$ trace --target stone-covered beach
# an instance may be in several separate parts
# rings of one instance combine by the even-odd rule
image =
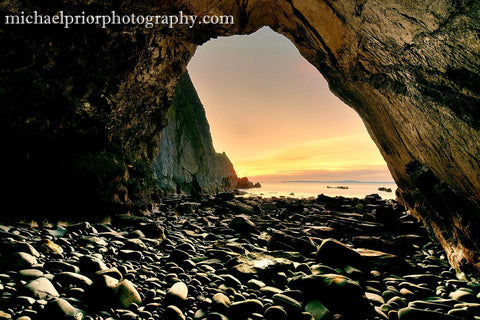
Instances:
[[[34,320],[39,319],[112,319],[179,320],[185,319],[230,320],[371,319],[407,320],[450,319],[480,319],[480,284],[471,276],[457,273],[450,267],[440,246],[430,240],[421,224],[407,214],[403,206],[392,200],[382,200],[375,194],[362,199],[318,197],[307,199],[279,198],[239,198],[230,193],[196,198],[176,197],[166,198],[153,209],[142,214],[115,216],[102,222],[58,223],[4,222],[0,227],[1,238],[0,249],[0,319]]]

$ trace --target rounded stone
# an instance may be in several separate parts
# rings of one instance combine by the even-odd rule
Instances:
[[[185,320],[186,318],[182,311],[177,307],[173,305],[169,305],[166,309],[164,315],[164,319],[167,320]]]
[[[178,302],[182,302],[186,300],[188,295],[188,288],[186,284],[182,282],[177,282],[174,284],[168,289],[167,294],[167,299],[173,303]]]
[[[250,315],[254,313],[261,313],[263,310],[263,303],[256,299],[248,299],[246,300],[237,302],[233,302],[230,307],[230,311],[232,314],[244,316],[245,317]]]
[[[230,307],[231,303],[231,301],[225,294],[221,293],[216,293],[212,298],[212,300],[213,306],[218,308],[222,310],[222,311],[227,309]]]
[[[8,256],[7,256],[3,262],[4,265],[14,269],[22,269],[31,267],[36,264],[37,264],[37,259],[32,255],[28,253],[24,252],[15,252]]]
[[[216,312],[212,312],[207,315],[207,320],[228,320],[230,319],[226,316],[220,313]]]
[[[79,320],[83,319],[84,315],[83,311],[71,305],[66,299],[56,298],[47,304],[43,313],[45,318],[56,319],[66,319]]]
[[[24,280],[35,279],[43,276],[44,274],[43,272],[37,269],[23,269],[18,272],[19,277]]]
[[[288,311],[286,312],[292,311],[296,311],[300,312],[302,311],[302,307],[301,303],[294,299],[286,295],[282,294],[274,294],[272,298],[275,303],[283,307]]]
[[[342,268],[348,265],[356,268],[360,270],[364,271],[368,270],[368,264],[366,260],[358,253],[354,250],[348,247],[340,241],[333,239],[325,239],[318,248],[316,255],[317,262],[323,263],[333,267],[338,267]]]
[[[53,285],[48,279],[44,277],[40,277],[28,283],[25,287],[26,291],[34,297],[38,299],[45,299],[53,297],[59,297],[59,293]]]
[[[287,313],[283,307],[277,306],[271,306],[265,311],[264,316],[266,320],[286,320],[288,316]]]
[[[398,315],[399,320],[453,320],[457,318],[440,312],[434,311],[417,309],[408,307],[407,308],[403,308],[399,310]]]
[[[56,275],[55,274],[54,281],[55,281],[65,286],[71,285],[82,288],[86,288],[92,285],[93,281],[89,278],[83,275],[77,273],[69,272],[62,272]]]
[[[142,300],[137,290],[131,281],[125,279],[121,281],[120,281],[116,289],[117,291],[117,298],[120,305],[125,308],[129,308],[134,303],[138,305],[142,304]]]

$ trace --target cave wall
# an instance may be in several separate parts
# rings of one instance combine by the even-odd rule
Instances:
[[[399,188],[399,195],[412,211],[441,242],[453,266],[479,269],[480,221],[480,93],[478,84],[480,79],[480,10],[478,1],[344,0],[286,0],[142,1],[114,4],[97,0],[90,1],[24,2],[7,0],[0,4],[1,13],[38,10],[48,13],[59,9],[103,13],[115,9],[119,13],[177,14],[179,10],[199,15],[212,14],[232,14],[236,20],[234,25],[197,25],[193,28],[184,27],[146,29],[140,26],[116,26],[105,29],[84,26],[63,30],[58,27],[1,26],[2,54],[0,92],[2,111],[2,131],[8,156],[2,159],[8,175],[4,182],[10,187],[7,196],[34,210],[46,204],[62,208],[76,202],[91,210],[116,203],[122,208],[151,201],[154,193],[151,164],[156,153],[175,85],[198,45],[216,36],[250,33],[265,25],[289,38],[297,47],[302,55],[326,77],[333,92],[358,112],[385,159]]]
[[[189,74],[185,72],[178,81],[171,106],[168,111],[167,116],[168,123],[162,130],[158,153],[153,162],[154,177],[159,188],[166,195],[177,193],[193,194],[198,193],[207,193],[211,194],[228,191],[236,187],[238,179],[232,163],[225,153],[217,153],[214,148],[209,126],[203,106],[191,81]]]

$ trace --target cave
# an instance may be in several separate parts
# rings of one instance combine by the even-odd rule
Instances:
[[[398,186],[398,197],[441,243],[453,267],[479,271],[480,171],[479,92],[480,68],[479,25],[480,3],[473,1],[416,2],[403,0],[279,1],[262,0],[237,2],[225,0],[211,3],[206,1],[146,1],[116,4],[100,1],[73,2],[65,1],[59,3],[66,11],[100,13],[116,10],[121,13],[156,14],[175,14],[180,11],[200,16],[222,14],[234,16],[235,24],[225,24],[146,28],[140,25],[113,25],[106,29],[95,26],[71,26],[68,30],[56,25],[36,27],[25,25],[2,25],[2,58],[0,88],[4,145],[4,198],[13,206],[3,213],[23,211],[32,215],[41,215],[45,212],[61,214],[70,207],[82,214],[94,215],[99,212],[132,210],[155,201],[151,164],[156,153],[176,84],[197,46],[215,37],[251,33],[266,25],[290,39],[305,58],[321,72],[328,81],[331,91],[359,113],[369,133],[382,154]],[[45,14],[54,14],[58,10],[40,2],[25,3],[6,1],[0,5],[2,16],[37,10]]]

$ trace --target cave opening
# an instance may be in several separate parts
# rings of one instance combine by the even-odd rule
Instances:
[[[332,195],[339,194],[338,186],[348,185],[348,190],[341,190],[342,194],[361,197],[378,190],[382,186],[395,190],[393,179],[378,149],[372,140],[358,114],[344,103],[329,90],[328,84],[319,71],[303,58],[290,40],[266,27],[250,35],[223,37],[212,40],[198,48],[187,68],[194,86],[205,109],[213,140],[213,144],[217,152],[225,152],[232,162],[239,177],[247,176],[252,181],[260,182],[263,188],[251,192],[257,194],[314,196],[320,192]],[[395,192],[381,192],[383,198],[395,198]],[[374,183],[349,184],[357,181]],[[312,181],[323,182],[311,185]],[[295,180],[295,184],[285,182]]]

